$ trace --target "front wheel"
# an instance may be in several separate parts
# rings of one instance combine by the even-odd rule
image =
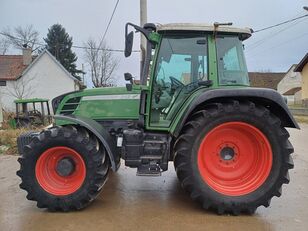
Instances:
[[[288,140],[289,134],[281,125],[281,121],[263,106],[258,106],[251,102],[244,102],[232,101],[227,103],[216,103],[209,105],[206,109],[196,112],[186,124],[174,147],[175,153],[174,162],[176,171],[183,188],[188,191],[193,199],[199,201],[205,209],[213,209],[220,214],[227,212],[237,215],[242,212],[253,213],[261,205],[268,207],[273,196],[280,196],[282,183],[289,183],[288,169],[293,168],[293,163],[290,155],[293,151],[293,147]]]
[[[18,160],[21,166],[17,174],[22,180],[20,187],[28,192],[27,199],[37,201],[38,208],[46,208],[52,211],[61,211],[78,210],[83,208],[96,198],[106,181],[110,165],[108,157],[104,148],[100,144],[95,137],[86,130],[81,128],[70,126],[65,127],[55,127],[42,132],[31,140],[30,144],[25,146],[23,149],[22,155]]]

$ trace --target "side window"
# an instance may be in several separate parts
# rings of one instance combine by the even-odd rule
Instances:
[[[161,58],[160,62],[160,66],[157,75],[157,80],[163,80],[166,84],[166,82],[170,82],[170,76],[180,81],[185,84],[186,83],[190,83],[190,72],[191,66],[190,62],[184,61],[189,58],[191,57],[187,55],[177,54],[173,54],[170,59],[169,62],[165,61],[163,57]]]
[[[219,36],[216,40],[218,75],[220,85],[249,85],[248,73],[244,57],[243,50],[241,42],[237,36]]]
[[[223,57],[224,68],[225,70],[236,71],[240,70],[240,67],[237,52],[236,47],[232,47],[231,49],[227,51],[225,55]]]

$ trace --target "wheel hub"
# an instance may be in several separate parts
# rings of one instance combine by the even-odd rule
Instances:
[[[225,161],[229,161],[234,159],[233,158],[235,157],[235,152],[233,148],[229,147],[225,147],[221,149],[220,152],[220,158]]]
[[[71,175],[75,170],[75,163],[71,158],[67,157],[64,158],[57,162],[56,170],[59,175],[64,177],[67,176]]]
[[[36,163],[35,172],[36,178],[39,184],[44,190],[53,195],[60,196],[65,196],[73,193],[77,191],[82,185],[85,179],[86,175],[86,165],[84,161],[82,156],[77,152],[69,147],[61,146],[57,146],[48,149],[42,153]]]

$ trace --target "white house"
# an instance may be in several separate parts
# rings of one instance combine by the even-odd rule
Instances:
[[[23,49],[23,55],[0,55],[0,106],[2,102],[2,108],[10,112],[15,110],[14,100],[18,98],[45,98],[50,100],[59,95],[72,91],[79,90],[81,83],[66,70],[55,58],[51,53],[46,50],[36,57],[31,56],[31,50],[27,49]]]
[[[287,72],[284,77],[279,83],[277,89],[278,92],[283,95],[287,97],[288,101],[288,104],[301,104],[302,77],[300,73],[296,72],[293,72],[296,66],[294,63]]]

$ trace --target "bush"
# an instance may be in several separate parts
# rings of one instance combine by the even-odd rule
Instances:
[[[0,130],[0,146],[4,146],[5,148],[0,149],[0,155],[1,154],[18,154],[17,151],[17,137],[21,134],[27,131],[26,129],[9,129],[5,130]],[[1,153],[1,151],[2,149],[4,153]]]
[[[302,116],[294,115],[295,120],[299,123],[308,123],[308,116]]]
[[[0,129],[9,129],[10,127],[9,122],[10,120],[15,118],[16,114],[12,112],[3,111],[3,120],[2,127]]]

